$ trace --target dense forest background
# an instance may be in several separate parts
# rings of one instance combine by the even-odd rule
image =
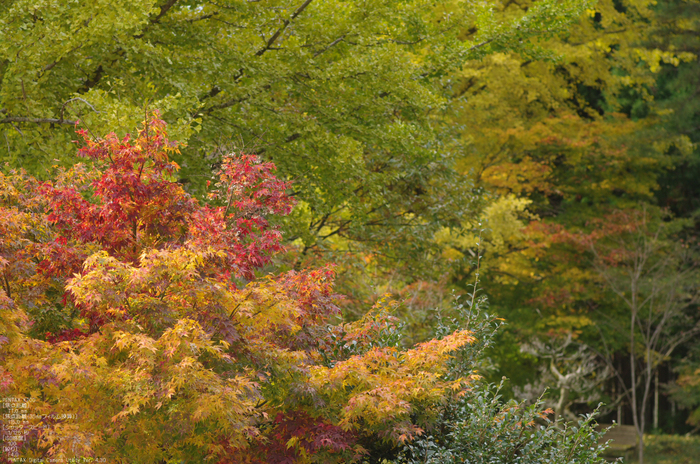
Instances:
[[[344,295],[333,321],[362,322],[377,300],[388,301],[405,349],[429,340],[467,304],[504,321],[475,366],[488,383],[508,377],[499,394],[533,403],[542,395],[555,416],[570,421],[603,403],[601,421],[634,425],[641,436],[645,432],[696,433],[700,424],[700,315],[698,308],[700,205],[700,3],[694,0],[438,1],[252,1],[148,0],[73,2],[14,0],[0,3],[0,159],[4,176],[20,167],[40,180],[52,179],[75,163],[76,123],[92,141],[114,131],[121,139],[158,109],[171,137],[183,146],[169,154],[177,167],[172,179],[192,198],[204,199],[229,153],[245,153],[274,164],[295,205],[289,215],[269,219],[281,231],[284,250],[240,278],[243,285],[271,272],[299,271],[335,263],[335,292]],[[51,343],[82,325],[78,309],[54,294],[51,306],[25,307],[32,322],[31,336]],[[9,264],[16,250],[8,240],[0,248],[6,295],[22,293],[22,270]]]

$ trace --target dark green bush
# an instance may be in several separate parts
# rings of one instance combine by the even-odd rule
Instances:
[[[457,463],[480,464],[563,464],[567,463],[594,464],[607,462],[601,456],[607,445],[598,443],[604,432],[594,430],[596,411],[581,418],[577,424],[555,423],[548,418],[552,411],[543,409],[541,400],[532,405],[503,400],[500,393],[503,382],[498,386],[477,382],[467,394],[460,396],[445,406],[434,426],[421,437],[405,445],[397,462],[403,464],[446,464]],[[438,332],[448,333],[458,326],[467,327],[474,332],[478,342],[464,349],[455,357],[452,372],[455,377],[465,377],[473,373],[473,367],[485,364],[484,350],[491,345],[501,321],[485,312],[487,301],[473,297],[465,304],[457,304],[456,316],[449,320],[440,319]]]

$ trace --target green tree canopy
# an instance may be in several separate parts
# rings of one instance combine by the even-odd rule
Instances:
[[[0,120],[3,159],[41,175],[53,164],[63,164],[72,150],[73,123],[78,120],[96,135],[111,130],[123,134],[142,119],[146,108],[161,108],[175,138],[190,144],[176,160],[181,167],[180,179],[191,193],[199,194],[224,151],[235,145],[274,161],[283,177],[292,179],[300,205],[288,222],[288,239],[301,239],[303,249],[381,249],[379,256],[398,258],[419,252],[438,224],[458,221],[472,210],[475,199],[468,184],[454,173],[452,157],[434,124],[452,99],[451,73],[470,61],[497,51],[511,50],[532,58],[548,56],[533,39],[560,31],[583,11],[585,0],[541,1],[524,13],[497,20],[496,11],[488,3],[452,0],[315,1],[167,0],[68,2],[13,0],[0,6]]]

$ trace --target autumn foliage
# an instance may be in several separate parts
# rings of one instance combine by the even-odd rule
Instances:
[[[266,267],[282,248],[280,233],[271,225],[270,216],[288,214],[295,203],[287,193],[290,184],[275,177],[275,166],[249,154],[225,157],[205,204],[188,195],[176,179],[177,165],[168,158],[178,145],[168,140],[165,124],[155,113],[135,136],[94,138],[81,129],[79,155],[87,160],[43,183],[15,170],[0,177],[0,268],[3,277],[0,304],[0,395],[29,399],[34,417],[19,423],[2,419],[1,427],[19,427],[22,437],[17,456],[40,458],[94,457],[111,462],[354,462],[368,454],[364,443],[381,442],[394,447],[409,441],[430,427],[431,411],[463,392],[471,378],[446,375],[451,354],[475,341],[471,333],[464,329],[406,350],[384,335],[392,330],[391,302],[381,300],[365,317],[356,322],[338,324],[338,297],[333,291],[334,267],[271,274]]]

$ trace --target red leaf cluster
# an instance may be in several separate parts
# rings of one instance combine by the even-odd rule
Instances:
[[[268,221],[269,214],[288,214],[295,202],[285,193],[291,183],[281,181],[274,176],[275,166],[250,155],[231,155],[224,158],[219,174],[219,181],[210,195],[211,199],[224,204],[219,206],[203,205],[184,191],[173,175],[179,167],[169,159],[169,153],[177,150],[177,144],[168,141],[165,124],[156,111],[133,140],[130,134],[120,139],[113,133],[94,141],[85,130],[77,131],[85,145],[79,151],[80,155],[93,161],[98,169],[94,179],[81,190],[69,180],[43,183],[40,190],[48,205],[48,220],[59,233],[55,239],[42,245],[39,271],[46,276],[65,280],[80,272],[86,257],[101,248],[117,259],[139,266],[139,256],[147,249],[182,247],[207,250],[210,262],[205,267],[210,276],[230,283],[232,278],[253,280],[256,270],[270,262],[272,254],[281,250],[281,235]],[[82,316],[90,318],[93,330],[105,321],[97,321],[88,308],[82,308]],[[61,341],[76,334],[49,335],[48,340]]]

